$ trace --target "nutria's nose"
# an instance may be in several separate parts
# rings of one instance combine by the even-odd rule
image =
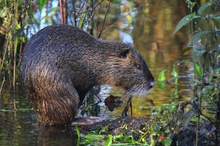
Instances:
[[[153,80],[150,84],[149,88],[151,89],[155,84],[155,82]]]

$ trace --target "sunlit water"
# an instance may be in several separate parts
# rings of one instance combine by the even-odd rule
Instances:
[[[126,5],[121,6],[124,15],[120,17],[118,21],[114,23],[103,32],[102,39],[117,40],[133,44],[135,48],[137,48],[145,58],[148,65],[154,76],[156,81],[160,71],[166,69],[166,76],[168,81],[171,76],[172,66],[175,65],[180,75],[185,77],[179,79],[178,94],[174,97],[174,93],[176,89],[171,79],[169,83],[166,83],[164,89],[160,89],[157,83],[151,91],[144,97],[133,97],[132,103],[133,111],[133,116],[138,117],[150,115],[152,109],[163,104],[187,100],[192,98],[192,90],[191,90],[189,78],[193,76],[191,64],[182,63],[179,66],[178,63],[185,59],[189,59],[189,55],[182,55],[181,51],[188,41],[189,33],[185,29],[175,35],[172,33],[177,23],[186,13],[184,3],[179,5],[179,1],[170,0],[168,1],[153,1],[149,3],[145,2],[136,3],[135,6],[125,1]],[[5,83],[4,89],[0,97],[0,145],[74,145],[76,141],[70,129],[66,130],[62,129],[55,130],[52,128],[46,129],[38,126],[36,116],[30,105],[29,101],[25,96],[20,82],[19,82],[15,91],[11,91]],[[112,119],[120,117],[126,103],[127,97],[123,97],[124,102],[121,107],[115,108],[113,112],[109,111],[105,106],[103,102],[99,104],[102,107],[99,116],[105,119]],[[104,84],[99,95],[104,102],[104,99],[110,95],[121,96],[122,91]],[[153,100],[155,106],[153,107],[148,100],[149,99]]]

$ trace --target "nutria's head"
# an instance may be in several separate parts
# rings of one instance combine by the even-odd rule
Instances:
[[[118,42],[104,41],[105,43],[104,44],[102,40],[102,46],[105,50],[101,56],[100,56],[104,62],[102,66],[103,69],[99,80],[105,83],[110,84],[114,86],[119,87],[125,90],[127,94],[133,95],[137,94],[142,95],[148,94],[146,93],[153,87],[154,83],[154,78],[147,65],[145,61],[138,51],[129,44]]]

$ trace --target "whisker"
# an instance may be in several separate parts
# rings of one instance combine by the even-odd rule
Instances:
[[[149,86],[150,83],[146,83],[148,84],[146,85],[147,84],[137,85],[128,90],[124,95],[125,96],[134,95],[138,95],[138,97],[145,96],[148,92],[149,90],[145,88],[145,86]]]

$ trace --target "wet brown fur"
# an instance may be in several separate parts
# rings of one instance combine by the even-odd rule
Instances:
[[[109,84],[123,89],[130,94],[146,94],[153,85],[153,81],[154,79],[143,58],[139,55],[138,51],[128,44],[114,41],[107,41],[98,39],[75,27],[64,25],[53,25],[43,29],[33,36],[27,44],[25,50],[22,63],[22,75],[27,96],[28,96],[37,114],[39,123],[47,125],[59,125],[71,123],[75,116],[78,107],[91,87],[96,85]]]

